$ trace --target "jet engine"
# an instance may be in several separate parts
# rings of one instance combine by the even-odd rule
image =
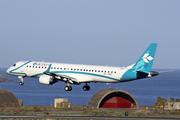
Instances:
[[[51,85],[55,83],[56,82],[58,82],[54,80],[53,81],[52,76],[47,75],[43,75],[39,77],[39,83],[46,85]]]

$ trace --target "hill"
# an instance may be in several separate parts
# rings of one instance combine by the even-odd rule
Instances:
[[[9,80],[9,79],[0,74],[0,82],[15,82],[13,80]]]

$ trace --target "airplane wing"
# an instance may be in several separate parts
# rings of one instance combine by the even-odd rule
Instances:
[[[42,74],[44,74],[54,77],[52,78],[58,81],[62,81],[67,82],[71,84],[80,84],[80,83],[76,78],[69,76],[61,74],[58,73],[58,74],[53,73],[49,72],[45,72]]]

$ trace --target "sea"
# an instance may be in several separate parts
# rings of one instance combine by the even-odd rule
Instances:
[[[126,82],[109,84],[103,83],[88,83],[88,85],[92,88],[88,91],[83,91],[82,87],[86,84],[84,83],[79,84],[81,85],[71,85],[72,87],[72,91],[65,91],[64,88],[67,84],[63,82],[58,82],[52,85],[44,85],[40,84],[38,78],[24,78],[24,85],[20,86],[18,82],[19,81],[20,81],[17,76],[12,76],[7,74],[6,72],[7,68],[0,68],[0,74],[6,77],[10,80],[14,80],[16,82],[0,82],[0,89],[5,89],[11,91],[17,98],[18,99],[23,99],[23,105],[26,106],[32,106],[36,105],[41,106],[49,106],[54,104],[54,99],[57,98],[67,98],[69,103],[70,101],[72,106],[73,105],[88,105],[88,103],[92,96],[100,90],[109,89],[111,88],[117,90],[122,90],[127,92],[134,96],[134,97],[138,103],[139,106],[153,106],[156,101],[156,98],[159,96],[168,100],[171,98],[178,99],[180,99],[180,69],[176,69],[172,71],[167,69],[156,69],[152,71],[156,71],[161,73],[157,76],[150,78],[143,79]]]

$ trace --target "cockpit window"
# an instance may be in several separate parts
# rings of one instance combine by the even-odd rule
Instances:
[[[15,66],[16,66],[16,64],[12,65]]]

